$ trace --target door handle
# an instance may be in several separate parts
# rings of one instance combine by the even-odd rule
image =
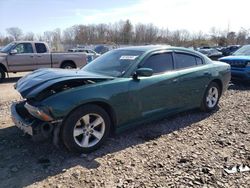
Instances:
[[[40,55],[36,56],[39,57],[43,57]]]
[[[35,56],[31,55],[29,56],[32,58]]]
[[[178,81],[177,77],[176,79],[173,79],[172,81],[173,83],[177,83]]]

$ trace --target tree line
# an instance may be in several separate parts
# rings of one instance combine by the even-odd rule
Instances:
[[[175,46],[193,47],[206,46],[223,46],[237,44],[242,45],[250,43],[250,34],[249,36],[250,29],[241,28],[240,30],[236,32],[229,29],[224,30],[220,30],[213,27],[210,29],[209,33],[198,32],[192,33],[187,30],[174,30],[164,29],[157,27],[151,23],[145,24],[140,23],[133,25],[129,19],[125,21],[121,21],[111,24],[105,24],[75,25],[64,30],[58,28],[52,31],[46,31],[42,34],[35,34],[32,32],[24,33],[19,27],[11,27],[6,29],[7,36],[0,33],[0,46],[3,46],[10,42],[20,40],[28,40],[32,41],[35,40],[48,42],[50,46],[56,50],[63,50],[68,47],[73,47],[79,44],[86,45],[94,44],[129,45],[158,44],[167,44]]]

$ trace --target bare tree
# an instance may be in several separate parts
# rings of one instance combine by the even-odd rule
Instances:
[[[35,40],[35,36],[33,32],[29,32],[25,34],[23,38],[25,40],[30,41],[34,41]]]
[[[232,32],[228,32],[227,35],[227,44],[230,44],[231,45],[236,43],[236,32],[230,31]]]
[[[20,28],[16,27],[9,27],[11,28],[7,28],[6,30],[8,34],[12,37],[13,37],[14,40],[17,41],[15,40],[20,40],[23,34],[22,30]]]
[[[75,25],[62,31],[59,29],[44,32],[43,35],[39,35],[29,32],[23,35],[22,30],[16,27],[13,27],[6,29],[8,36],[0,35],[0,45],[4,45],[9,42],[22,39],[29,40],[33,40],[37,39],[41,41],[45,41],[55,50],[63,50],[62,45],[67,47],[66,49],[72,48],[78,44],[95,44],[99,43],[118,44],[153,44],[160,43],[187,47],[191,46],[195,47],[202,46],[208,46],[223,45],[221,46],[236,44],[244,45],[245,44],[250,43],[250,29],[241,28],[238,32],[226,30],[221,30],[214,27],[211,28],[209,33],[206,34],[201,32],[191,33],[186,30],[178,30],[160,29],[152,24],[144,24],[140,23],[133,25],[130,20],[121,21],[112,24],[82,25]]]
[[[126,22],[121,22],[121,26],[120,35],[121,35],[120,42],[122,42],[124,44],[128,44],[132,41],[133,35],[133,26],[129,20],[124,21]]]

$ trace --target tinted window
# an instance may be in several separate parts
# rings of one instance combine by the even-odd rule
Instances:
[[[35,43],[35,45],[37,53],[46,53],[47,52],[47,48],[46,48],[45,44],[41,43]]]
[[[179,69],[185,68],[189,67],[196,66],[196,57],[191,55],[181,53],[177,53],[175,54],[176,68]]]
[[[16,49],[18,54],[25,53],[33,53],[33,49],[31,44],[29,43],[22,43],[18,44],[15,48]]]
[[[146,68],[150,68],[155,72],[153,73],[158,73],[165,72],[171,70],[173,70],[173,63],[172,54],[170,53],[167,53],[163,54],[157,54],[153,55],[146,60],[141,67]]]
[[[198,57],[196,57],[196,61],[197,65],[202,65],[203,63],[202,59]]]

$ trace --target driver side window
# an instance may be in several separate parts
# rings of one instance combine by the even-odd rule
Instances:
[[[154,74],[162,73],[164,72],[173,70],[173,62],[172,53],[162,53],[160,54],[155,54],[151,56],[147,59],[146,60],[140,67],[141,68],[149,68],[153,70]]]
[[[29,43],[21,43],[17,45],[14,49],[18,51],[17,52],[18,54],[27,53],[33,53],[33,49],[31,44]]]

